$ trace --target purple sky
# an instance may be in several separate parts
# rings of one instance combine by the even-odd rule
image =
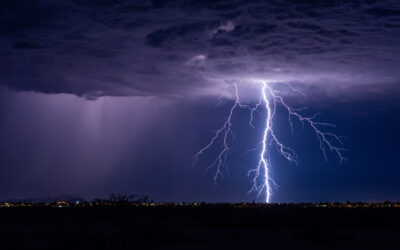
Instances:
[[[145,193],[157,200],[191,200],[236,201],[257,199],[254,195],[246,195],[250,183],[244,172],[255,163],[255,154],[240,158],[241,152],[255,144],[263,131],[246,128],[248,114],[238,114],[236,133],[240,145],[230,161],[233,172],[214,188],[209,173],[204,173],[207,160],[213,157],[212,151],[197,168],[191,168],[191,157],[213,135],[210,131],[220,127],[232,102],[233,94],[225,89],[233,81],[238,83],[244,102],[253,103],[257,101],[260,80],[271,82],[275,87],[287,82],[307,94],[310,110],[324,113],[327,121],[337,124],[337,133],[346,136],[349,162],[342,166],[332,154],[327,163],[313,145],[316,137],[293,136],[301,139],[287,139],[299,149],[305,144],[304,159],[298,168],[277,159],[276,177],[282,187],[276,195],[276,201],[315,200],[359,200],[398,199],[399,186],[392,178],[400,174],[393,148],[398,148],[397,118],[400,104],[400,4],[396,1],[262,1],[184,1],[74,0],[5,0],[0,3],[0,193],[0,199],[19,197],[34,197],[61,194],[77,194],[86,197],[105,196],[112,192]],[[295,106],[299,100],[284,90],[282,94]],[[367,148],[362,138],[370,137],[371,146]],[[375,175],[381,178],[376,184],[370,184]],[[215,108],[221,95],[222,105]],[[359,159],[368,155],[365,162]]]

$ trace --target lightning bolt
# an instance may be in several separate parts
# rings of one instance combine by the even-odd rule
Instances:
[[[265,126],[262,138],[256,148],[247,151],[260,150],[258,165],[253,169],[249,170],[248,176],[252,176],[252,186],[249,192],[256,192],[258,198],[265,190],[265,202],[269,204],[272,194],[272,189],[277,188],[277,184],[273,180],[270,175],[271,168],[270,155],[270,146],[275,145],[277,152],[293,164],[298,164],[298,157],[293,149],[281,143],[273,129],[273,120],[275,116],[276,108],[279,105],[285,109],[288,115],[288,119],[292,132],[294,132],[293,123],[293,119],[297,119],[302,125],[304,129],[306,125],[310,127],[316,136],[325,160],[327,160],[327,150],[333,152],[337,155],[341,162],[345,160],[342,152],[346,150],[341,146],[343,143],[340,137],[330,132],[323,130],[324,127],[336,127],[332,123],[320,122],[316,120],[320,112],[310,116],[303,116],[300,112],[306,108],[294,109],[286,103],[283,97],[279,94],[265,82],[261,82],[261,95],[258,103],[253,106],[240,102],[238,87],[234,82],[232,85],[234,87],[235,101],[222,127],[216,131],[210,142],[193,156],[193,165],[196,164],[200,156],[208,150],[217,142],[218,138],[222,137],[223,145],[222,149],[218,154],[214,162],[209,165],[207,169],[215,167],[216,171],[213,180],[215,185],[219,177],[223,176],[224,169],[227,169],[227,158],[230,150],[229,141],[229,137],[234,138],[235,136],[232,130],[232,118],[235,110],[244,109],[248,110],[250,113],[249,125],[254,129],[254,113],[263,107],[266,112]],[[302,95],[307,100],[305,94],[289,85],[285,84],[290,91]]]

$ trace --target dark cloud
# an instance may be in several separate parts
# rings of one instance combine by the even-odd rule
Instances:
[[[390,16],[396,17],[400,17],[400,10],[396,9],[392,9],[374,8],[370,8],[366,10],[366,13],[373,15],[376,17],[392,17]]]
[[[21,41],[17,41],[16,43],[15,41],[13,48],[16,49],[38,49],[43,48],[42,46],[34,43],[27,42]]]
[[[201,42],[207,34],[205,32],[215,29],[217,29],[221,22],[215,21],[204,21],[206,22],[201,22],[169,27],[167,29],[163,29],[157,30],[153,32],[146,36],[145,43],[151,46],[158,47],[168,47],[172,48],[179,44],[180,45],[184,44],[187,45],[193,45],[199,42],[201,46]],[[170,42],[170,44],[166,43]]]
[[[69,93],[90,98],[107,95],[149,95],[170,97],[217,94],[226,80],[250,81],[256,79],[271,81],[301,82],[305,86],[312,85],[333,90],[367,88],[380,84],[397,84],[400,80],[400,74],[397,69],[400,62],[400,4],[396,1],[254,1],[179,1],[79,0],[30,0],[16,1],[7,0],[0,3],[0,40],[1,60],[0,83],[12,89],[48,93]]]

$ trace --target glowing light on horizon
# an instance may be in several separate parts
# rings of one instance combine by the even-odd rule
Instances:
[[[240,101],[238,88],[236,84],[232,84],[235,91],[235,101],[222,127],[216,131],[209,143],[194,155],[192,164],[196,164],[200,156],[212,147],[216,142],[218,138],[223,137],[223,148],[218,154],[214,162],[209,165],[207,170],[213,167],[217,168],[213,180],[215,185],[218,179],[222,175],[224,168],[227,168],[227,159],[230,149],[228,140],[230,136],[234,136],[232,129],[232,118],[236,109],[247,109],[250,113],[249,125],[254,128],[253,119],[254,121],[254,112],[263,107],[266,112],[265,125],[262,137],[256,148],[251,150],[256,150],[261,147],[258,164],[254,169],[249,170],[248,176],[252,176],[252,186],[249,192],[256,192],[258,198],[265,190],[265,202],[269,203],[272,195],[272,186],[277,187],[277,185],[271,177],[270,173],[272,165],[270,161],[270,147],[274,144],[278,153],[292,163],[297,164],[298,158],[294,150],[280,142],[273,128],[273,118],[274,120],[277,105],[282,106],[288,114],[288,119],[292,132],[294,131],[293,124],[293,118],[297,119],[303,126],[308,125],[314,132],[319,142],[319,145],[325,159],[327,161],[327,149],[336,154],[341,162],[345,159],[343,155],[344,148],[340,147],[343,143],[340,137],[332,133],[323,130],[324,127],[335,127],[335,125],[330,123],[315,121],[319,113],[309,116],[302,116],[301,111],[305,108],[297,109],[293,108],[286,103],[283,97],[279,95],[265,82],[261,82],[261,92],[259,102],[253,106],[244,104]],[[306,100],[306,96],[300,91],[285,83],[290,91],[302,95]]]

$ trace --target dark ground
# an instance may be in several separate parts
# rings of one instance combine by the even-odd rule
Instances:
[[[400,208],[312,208],[290,207],[239,207],[227,206],[171,207],[77,207],[73,208],[27,207],[0,208],[0,249],[24,248],[31,249],[222,249],[400,249]]]

